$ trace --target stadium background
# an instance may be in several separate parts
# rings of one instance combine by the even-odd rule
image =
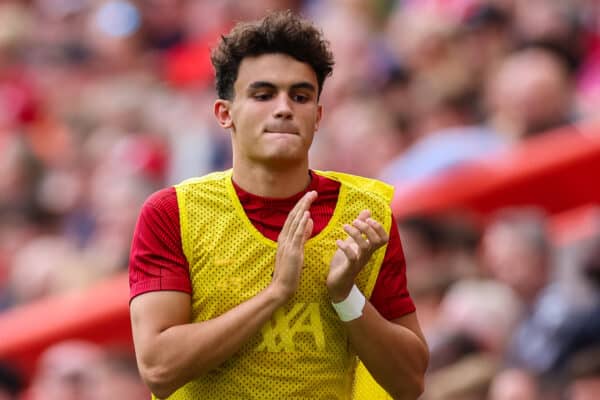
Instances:
[[[330,39],[337,64],[324,92],[325,118],[311,153],[312,166],[381,178],[397,186],[394,204],[406,255],[410,289],[432,351],[424,399],[507,399],[520,392],[523,399],[600,399],[600,327],[600,208],[600,123],[600,5],[595,0],[396,0],[181,1],[177,0],[5,0],[0,2],[0,360],[0,400],[11,396],[23,381],[20,399],[144,399],[148,396],[136,375],[130,340],[126,270],[130,239],[140,205],[152,191],[194,175],[230,166],[229,137],[216,126],[211,113],[214,94],[208,48],[237,21],[261,17],[267,9],[293,8],[315,21]]]

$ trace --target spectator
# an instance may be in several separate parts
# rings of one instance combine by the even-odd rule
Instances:
[[[543,290],[548,284],[552,276],[552,261],[551,248],[547,238],[545,214],[536,210],[510,209],[501,211],[488,226],[483,235],[482,242],[483,267],[490,277],[499,281],[512,288],[530,308]]]
[[[589,343],[594,328],[589,323],[589,316],[583,320],[577,316],[589,308],[582,308],[580,301],[566,296],[566,291],[563,283],[555,279],[551,249],[547,237],[544,214],[529,210],[506,210],[489,227],[484,235],[482,251],[486,270],[495,278],[513,288],[526,304],[526,315],[512,334],[507,350],[507,363],[512,366],[528,369],[549,385],[556,382],[555,378],[558,374],[567,354],[573,352],[568,348],[578,342],[575,336]]]
[[[97,389],[100,381],[100,366],[102,365],[103,351],[98,345],[83,341],[66,341],[54,345],[45,350],[41,357],[38,368],[26,397],[27,400],[80,400],[85,399],[96,400],[98,393]]]
[[[97,392],[97,400],[104,400],[122,399],[133,400],[147,400],[151,396],[149,391],[142,381],[139,375],[134,354],[130,351],[119,349],[109,349],[105,352],[100,369],[100,377]]]
[[[512,369],[507,369],[496,375],[493,380],[489,391],[488,400],[541,400],[541,395],[539,385],[537,378],[526,370]]]
[[[530,48],[513,53],[504,60],[490,77],[486,92],[490,126],[499,134],[512,141],[517,141],[574,122],[573,97],[573,83],[568,70],[563,61],[549,51],[536,48]]]
[[[381,179],[391,183],[406,186],[431,178],[467,162],[473,162],[489,154],[500,151],[506,147],[506,140],[488,128],[480,124],[480,117],[477,108],[478,101],[475,75],[470,73],[471,66],[465,62],[458,51],[459,45],[458,27],[446,22],[441,22],[431,15],[413,11],[405,14],[400,13],[398,18],[411,26],[421,21],[424,25],[411,32],[405,32],[406,27],[398,28],[392,24],[390,30],[390,34],[398,31],[407,33],[406,47],[398,50],[405,58],[403,61],[412,72],[411,86],[412,110],[411,125],[415,141],[410,147],[390,161],[380,175]]]
[[[509,288],[502,284],[491,280],[481,280],[465,279],[457,282],[450,288],[442,300],[440,318],[437,337],[430,340],[432,358],[435,358],[435,344],[446,335],[451,335],[461,334],[473,344],[477,350],[489,353],[497,357],[501,356],[505,348],[507,339],[521,317],[522,305],[518,297]]]

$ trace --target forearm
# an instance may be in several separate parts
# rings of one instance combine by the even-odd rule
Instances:
[[[142,376],[154,394],[160,397],[166,397],[190,380],[202,375],[218,366],[238,351],[268,321],[275,310],[282,304],[281,297],[270,287],[252,298],[216,318],[204,322],[175,325],[155,334],[143,341],[145,348],[138,349],[138,359]]]
[[[417,399],[423,390],[424,375],[428,362],[428,351],[423,339],[406,327],[389,321],[382,317],[368,301],[363,311],[363,315],[359,318],[345,323],[351,343],[356,352],[373,377],[396,399]]]

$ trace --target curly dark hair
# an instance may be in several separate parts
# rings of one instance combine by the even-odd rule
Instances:
[[[320,96],[325,78],[331,74],[334,62],[332,53],[329,47],[329,42],[324,39],[321,31],[314,26],[311,22],[300,17],[288,10],[272,13],[258,21],[238,23],[227,35],[223,35],[218,46],[212,50],[211,59],[216,75],[216,88],[219,98],[230,100],[234,97],[234,83],[237,77],[240,64],[245,57],[251,57],[274,53],[283,53],[310,65],[316,74],[318,83],[318,92]]]

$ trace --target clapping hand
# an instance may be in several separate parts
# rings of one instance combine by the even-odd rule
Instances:
[[[338,239],[336,242],[338,248],[333,257],[330,263],[330,268],[327,280],[327,286],[332,302],[338,302],[344,300],[348,295],[355,282],[355,278],[362,269],[368,262],[375,251],[387,243],[389,239],[388,234],[380,223],[371,218],[371,213],[367,210],[362,210],[352,224],[344,224],[344,230],[349,236],[344,240]]]

